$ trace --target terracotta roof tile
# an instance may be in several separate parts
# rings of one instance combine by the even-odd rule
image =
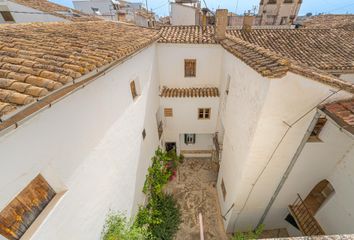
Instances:
[[[103,19],[101,19],[79,11],[74,9],[69,8],[52,2],[45,0],[9,0],[11,1],[40,11],[48,13],[52,15],[72,21],[98,21]]]
[[[172,98],[176,97],[180,98],[189,97],[219,97],[219,92],[218,88],[214,87],[196,88],[170,88],[164,87],[161,92],[160,96],[163,97],[168,98]]]
[[[331,71],[347,71],[354,72],[354,44],[353,37],[346,31],[341,30],[319,29],[253,29],[252,31],[232,30],[228,30],[228,37],[236,37],[253,44],[270,50],[292,60],[305,64],[311,67],[315,67],[322,70]]]
[[[342,29],[352,31],[354,31],[354,14],[333,15],[331,14],[325,14],[323,15],[313,16],[303,22],[302,25],[307,28],[315,28],[330,29],[334,29],[334,28],[338,29]]]
[[[20,106],[33,102],[37,98],[45,96],[84,75],[104,65],[123,59],[157,40],[159,31],[112,22],[100,21],[95,23],[89,22],[13,24],[0,26],[0,117],[14,110]]]
[[[349,131],[354,134],[354,98],[352,99],[346,100],[327,104],[322,107],[322,110],[335,120],[336,122]]]
[[[160,31],[161,36],[159,40],[160,43],[179,43],[202,44],[216,44],[216,41],[214,35],[214,28],[213,26],[209,26],[204,29],[202,27],[198,26],[169,26],[167,27],[162,27]]]

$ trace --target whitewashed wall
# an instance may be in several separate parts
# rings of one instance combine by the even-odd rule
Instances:
[[[6,1],[0,1],[0,5],[5,5],[8,7],[10,11],[15,11],[11,13],[16,23],[37,22],[58,22],[67,21],[66,19],[62,18],[31,8],[9,1],[4,0]],[[0,15],[0,23],[4,23],[4,21]],[[18,13],[15,12],[20,12]],[[30,14],[27,13],[32,13]]]
[[[130,216],[135,205],[141,198],[138,193],[141,189],[146,170],[154,150],[158,146],[157,129],[154,110],[158,108],[157,85],[155,70],[155,44],[115,68],[96,81],[77,91],[34,117],[9,134],[0,137],[1,166],[0,173],[0,209],[2,209],[39,173],[43,174],[56,191],[68,190],[53,209],[31,239],[41,240],[54,239],[99,239],[105,217],[109,209],[125,211]],[[142,95],[134,102],[131,96],[129,82],[134,79],[140,82],[142,89]],[[142,140],[142,132],[145,127],[147,133],[146,140]]]
[[[342,74],[340,77],[340,79],[342,79],[352,83],[354,83],[354,74]]]
[[[214,87],[219,85],[220,73],[221,65],[222,47],[218,45],[205,44],[159,44],[158,50],[159,77],[161,86],[176,87],[205,87],[209,86]],[[196,77],[184,77],[184,59],[196,59]]]
[[[354,137],[349,133],[342,130],[332,119],[328,118],[326,125],[323,128],[319,136],[322,142],[308,142],[303,149],[291,173],[285,183],[265,221],[265,225],[270,228],[280,228],[287,227],[291,230],[290,226],[283,220],[288,213],[288,205],[293,203],[296,198],[297,192],[304,199],[319,182],[325,179],[329,180],[336,190],[335,197],[331,198],[327,204],[323,206],[321,212],[315,216],[320,224],[323,228],[326,234],[335,234],[353,233],[354,227],[352,223],[354,222],[349,215],[354,213],[353,209],[354,195],[350,172],[353,172],[353,168],[347,167],[345,175],[340,169],[344,159],[354,159],[354,155],[350,151],[354,145]],[[339,210],[334,214],[333,209]],[[337,167],[339,171],[334,171]]]
[[[197,21],[197,9],[193,8],[194,7],[185,6],[181,4],[171,3],[171,25],[195,25],[199,24]]]
[[[164,131],[164,138],[165,142],[176,142],[178,152],[180,149],[180,134],[188,133],[203,134],[214,134],[216,130],[216,124],[218,115],[219,97],[212,98],[161,98],[161,106],[162,110],[165,108],[173,108],[173,117],[163,117]],[[198,108],[211,108],[211,114],[210,119],[198,119]],[[198,150],[202,150],[199,145],[195,145],[194,149]]]
[[[284,172],[301,141],[316,111],[305,114],[332,93],[330,87],[312,80],[290,73],[284,78],[270,80],[262,77],[238,60],[232,59],[230,54],[225,53],[223,82],[229,74],[231,78],[230,94],[229,92],[223,123],[225,128],[224,147],[218,182],[219,197],[223,214],[235,203],[233,210],[227,217],[225,224],[228,231],[239,230],[247,230],[256,226]],[[221,179],[224,179],[227,195],[225,203],[222,198],[220,188]],[[350,94],[340,93],[328,100],[332,101],[351,96]],[[287,124],[291,124],[296,123],[286,134],[288,128]]]

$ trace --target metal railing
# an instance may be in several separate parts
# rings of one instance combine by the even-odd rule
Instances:
[[[298,225],[303,234],[307,236],[321,235],[325,235],[324,231],[323,230],[313,215],[304,202],[299,194],[297,194],[297,197],[293,204],[289,206],[290,211]]]

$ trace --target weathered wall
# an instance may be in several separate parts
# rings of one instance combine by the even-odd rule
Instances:
[[[197,17],[196,13],[197,9],[193,8],[194,7],[185,6],[181,4],[171,3],[171,25],[196,25],[200,23],[197,23]]]
[[[62,18],[31,8],[9,1],[4,1],[6,2],[1,2],[0,5],[7,5],[10,11],[14,11],[11,13],[16,23],[37,22],[58,22],[67,21],[66,19]],[[1,14],[0,16],[0,23],[4,23],[4,19],[3,21]]]
[[[158,108],[157,85],[155,70],[155,44],[115,68],[84,88],[80,89],[24,123],[15,130],[0,138],[0,148],[1,156],[0,185],[0,209],[4,208],[10,200],[14,197],[40,172],[44,176],[57,192],[68,190],[50,212],[34,235],[32,239],[59,239],[99,239],[105,217],[109,209],[124,211],[130,215],[134,206],[141,198],[138,193],[142,188],[142,183],[153,152],[158,145],[157,129],[154,110]],[[134,101],[131,96],[129,82],[134,79],[140,82],[143,94]],[[142,132],[145,127],[147,134],[146,139],[142,140]]]
[[[343,74],[340,76],[340,80],[341,79],[348,81],[352,83],[354,83],[354,74]]]
[[[214,87],[219,85],[220,72],[221,66],[221,59],[222,47],[218,45],[190,44],[158,44],[158,57],[159,71],[160,85],[170,87],[181,87],[185,88],[190,87],[203,87],[210,86]],[[196,59],[196,77],[184,77],[184,59]]]

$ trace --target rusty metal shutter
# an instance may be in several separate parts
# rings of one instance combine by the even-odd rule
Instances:
[[[25,232],[48,204],[55,195],[56,193],[42,176],[38,175],[36,178],[31,181],[29,185],[16,196],[0,213],[0,233],[5,237],[10,240],[16,240],[20,239]]]

